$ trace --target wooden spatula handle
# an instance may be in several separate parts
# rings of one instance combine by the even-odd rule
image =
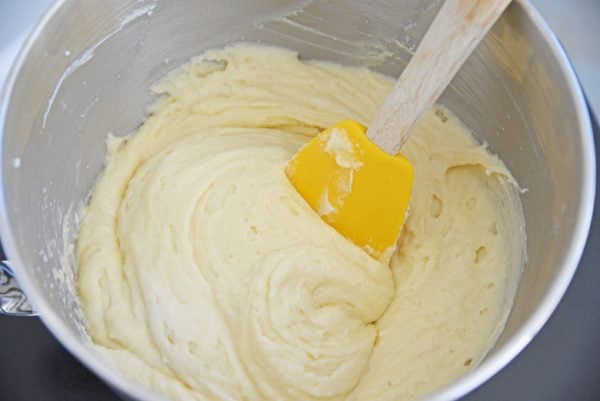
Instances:
[[[384,103],[373,122],[369,126],[367,134],[371,140],[388,153],[393,155],[397,154],[423,116],[439,97],[465,61],[512,0],[446,0],[409,63],[398,80],[393,90]]]

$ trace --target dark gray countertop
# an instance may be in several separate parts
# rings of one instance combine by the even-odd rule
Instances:
[[[588,242],[581,263],[573,281],[556,311],[540,333],[526,349],[506,368],[484,385],[463,399],[463,401],[555,401],[600,401],[600,269],[598,265],[600,258],[600,202],[597,191],[595,214]],[[0,400],[21,401],[118,401],[118,397],[105,385],[62,348],[37,318],[17,318],[0,316]],[[43,0],[23,2],[0,0],[0,39],[7,36],[11,27],[5,18],[7,9],[29,10],[19,17],[22,23],[30,24],[51,0]],[[14,55],[14,45],[0,49],[0,65],[8,54]],[[8,38],[13,42],[21,42],[25,32],[13,30],[14,35]],[[600,143],[600,131],[595,123],[596,144]],[[0,66],[0,85],[4,77],[3,65]],[[18,3],[27,7],[17,7]]]

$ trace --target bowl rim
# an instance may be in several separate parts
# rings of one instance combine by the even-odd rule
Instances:
[[[528,19],[539,32],[549,47],[558,64],[566,82],[575,108],[583,145],[583,168],[581,199],[574,227],[574,234],[562,267],[551,284],[547,292],[528,319],[510,340],[473,370],[457,380],[427,396],[424,400],[433,401],[451,400],[464,396],[484,383],[503,368],[527,346],[548,320],[565,293],[577,268],[585,246],[592,219],[596,182],[596,165],[594,139],[588,107],[574,69],[558,39],[533,5],[527,0],[515,0]],[[91,343],[87,345],[65,325],[60,317],[36,291],[28,270],[20,268],[24,264],[20,249],[12,234],[3,184],[0,190],[0,235],[6,254],[10,256],[13,269],[19,284],[39,313],[43,323],[67,350],[88,368],[120,394],[140,400],[165,401],[164,397],[127,378],[96,353]],[[48,9],[33,28],[19,52],[9,72],[0,96],[0,161],[3,153],[5,125],[9,102],[17,77],[32,47],[47,25],[68,0],[57,0]],[[0,175],[3,183],[5,163],[0,163]]]

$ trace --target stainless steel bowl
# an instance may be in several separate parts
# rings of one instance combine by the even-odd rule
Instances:
[[[159,400],[157,396],[125,379],[101,360],[90,347],[73,290],[72,242],[76,231],[76,210],[85,200],[103,166],[106,134],[127,135],[139,125],[153,99],[147,88],[179,64],[209,48],[241,40],[281,45],[298,50],[301,56],[369,66],[384,73],[398,75],[433,18],[441,2],[421,0],[340,0],[328,1],[234,0],[88,1],[65,0],[54,3],[29,38],[9,76],[0,105],[2,191],[0,199],[2,241],[20,285],[50,330],[70,352],[123,395],[140,400]],[[479,367],[429,398],[433,400],[455,399],[484,382],[516,356],[543,326],[561,298],[578,264],[591,220],[595,180],[594,144],[586,108],[576,77],[560,45],[539,15],[526,1],[515,1],[463,68],[441,100],[501,156],[527,193],[522,196],[528,235],[528,258],[510,319],[498,343]],[[28,310],[15,288],[10,303],[7,295],[2,296],[5,311]]]

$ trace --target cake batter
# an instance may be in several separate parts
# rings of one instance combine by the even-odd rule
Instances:
[[[107,165],[86,209],[77,242],[79,297],[95,347],[128,377],[174,400],[412,400],[447,384],[478,364],[501,332],[511,306],[524,257],[525,239],[523,218],[516,183],[502,162],[479,143],[448,110],[436,105],[402,150],[416,169],[410,210],[397,249],[389,260],[375,260],[324,223],[295,190],[283,173],[287,161],[310,137],[346,118],[368,124],[392,87],[393,80],[368,70],[298,59],[296,53],[279,48],[239,45],[208,52],[178,69],[152,89],[162,96],[138,131],[127,138],[109,138]]]

